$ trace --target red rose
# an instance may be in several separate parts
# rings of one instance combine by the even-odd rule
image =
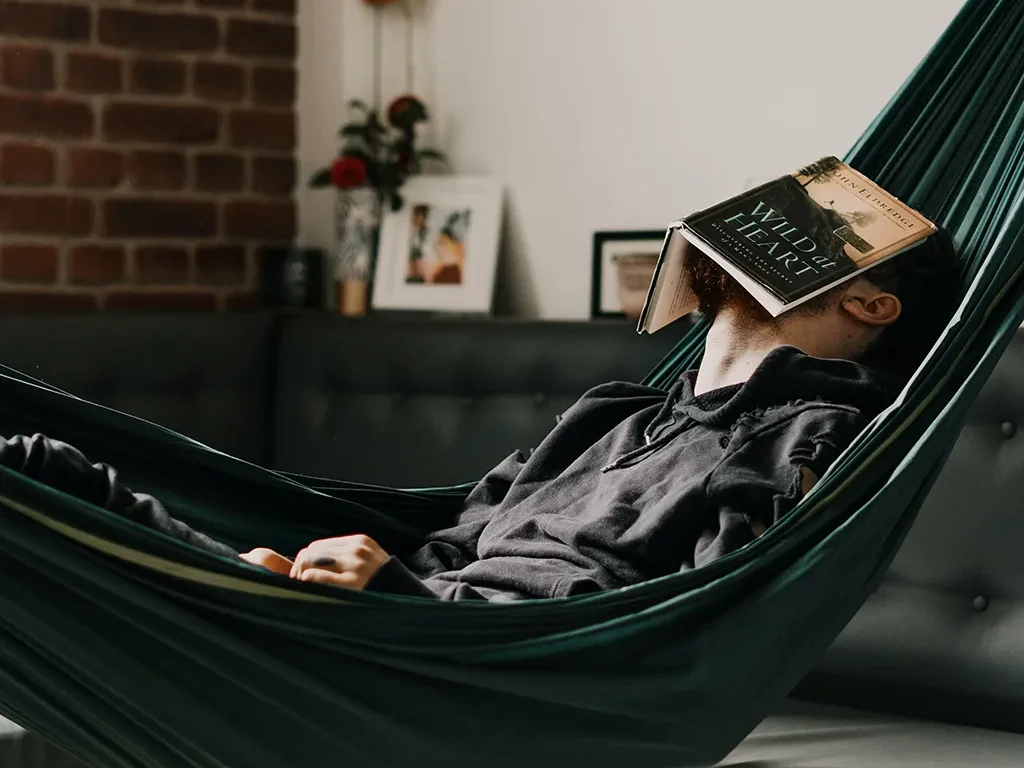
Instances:
[[[367,168],[365,163],[361,158],[350,156],[342,156],[331,166],[331,184],[340,189],[350,189],[362,185],[367,180]]]
[[[387,114],[388,122],[396,128],[404,130],[411,130],[417,123],[426,121],[427,115],[425,106],[417,97],[410,95],[405,95],[395,99],[389,106]]]

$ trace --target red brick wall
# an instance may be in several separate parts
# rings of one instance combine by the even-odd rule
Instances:
[[[286,241],[294,235],[295,135],[295,0],[0,0],[0,310],[105,310],[230,309],[255,304],[256,250],[263,244]]]

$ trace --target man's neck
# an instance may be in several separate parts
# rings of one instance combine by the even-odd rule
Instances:
[[[713,390],[747,381],[761,363],[770,352],[784,343],[778,328],[773,324],[750,323],[745,321],[739,312],[723,309],[716,317],[708,334],[705,352],[699,370],[694,389],[694,395],[700,395]]]

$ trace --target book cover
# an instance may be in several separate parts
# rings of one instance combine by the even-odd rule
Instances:
[[[835,157],[826,157],[793,173],[768,182],[677,222],[671,227],[641,315],[639,330],[652,332],[696,308],[696,298],[686,284],[685,260],[703,254],[719,263],[775,317],[863,271],[914,246],[936,231],[935,225]]]

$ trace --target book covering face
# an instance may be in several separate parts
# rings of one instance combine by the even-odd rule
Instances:
[[[690,216],[670,227],[638,329],[651,332],[695,309],[693,291],[686,284],[685,259],[707,257],[715,260],[775,317],[913,246],[936,231],[935,225],[838,159],[831,156]]]

